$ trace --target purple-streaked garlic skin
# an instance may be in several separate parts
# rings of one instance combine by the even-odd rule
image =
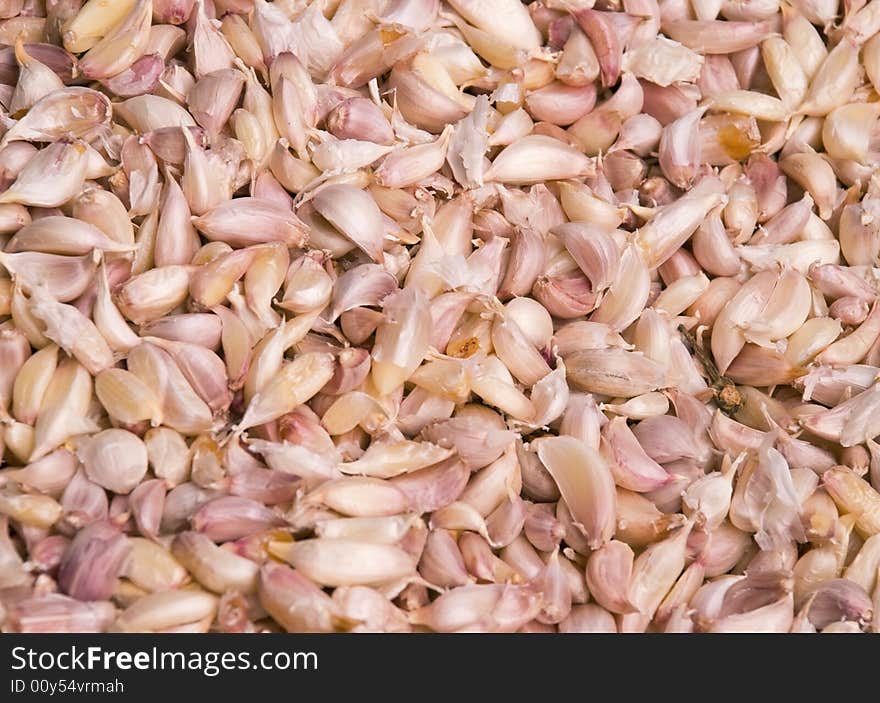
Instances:
[[[0,630],[12,632],[862,632],[880,627],[880,306],[875,265],[880,255],[879,107],[869,98],[880,86],[880,16],[871,3],[658,3],[648,0],[601,4],[459,0],[390,0],[364,13],[357,3],[128,0],[114,3],[0,2],[3,25],[26,27],[0,54],[0,96],[9,114],[0,137]]]

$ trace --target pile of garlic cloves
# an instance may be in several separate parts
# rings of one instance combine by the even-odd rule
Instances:
[[[880,240],[880,0],[153,0],[0,0],[0,629],[10,632],[880,632],[880,306],[877,302]]]

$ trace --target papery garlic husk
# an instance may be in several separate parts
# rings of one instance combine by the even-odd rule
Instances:
[[[651,42],[630,46],[623,56],[623,69],[632,73],[638,77],[664,87],[679,81],[694,82],[700,74],[700,69],[706,57],[703,57],[679,43],[658,35]]]

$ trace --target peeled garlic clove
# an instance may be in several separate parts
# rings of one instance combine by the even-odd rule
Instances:
[[[311,353],[298,356],[295,360],[285,365],[250,402],[238,426],[242,430],[261,424],[280,417],[311,398],[316,393],[329,381],[333,374],[333,360],[330,354]]]
[[[171,553],[195,578],[204,587],[217,593],[223,593],[229,590],[234,590],[243,593],[251,593],[256,592],[259,568],[257,564],[228,550],[222,549],[216,545],[206,536],[197,532],[185,532],[176,536],[171,546]]]
[[[880,494],[868,483],[847,468],[838,466],[824,473],[822,477],[823,485],[841,510],[854,515],[856,519],[855,527],[860,533],[869,537],[880,531],[880,526],[877,519],[877,507],[880,503]]]
[[[598,548],[610,540],[614,530],[616,505],[613,478],[604,460],[599,454],[575,438],[561,436],[557,438],[543,438],[537,441],[537,450],[539,458],[555,480],[577,524],[590,543],[591,548]]]
[[[586,573],[587,585],[593,598],[604,608],[613,613],[626,613],[635,612],[635,608],[630,601],[628,593],[634,558],[633,550],[626,544],[616,540],[612,540],[591,554],[587,562]]]
[[[668,22],[664,19],[662,26],[664,33],[674,40],[695,51],[705,54],[727,54],[756,46],[773,32],[770,22],[765,21],[755,22],[737,21],[676,19]]]
[[[63,88],[64,84],[56,72],[29,54],[20,38],[16,43],[15,50],[15,56],[20,68],[18,81],[9,105],[10,114],[24,113],[29,109],[39,100],[55,90]]]
[[[486,174],[486,180],[508,184],[521,185],[536,183],[551,180],[563,180],[593,174],[595,167],[593,160],[567,145],[555,139],[541,135],[530,135],[520,139],[504,149],[495,159]]]
[[[96,373],[115,364],[113,354],[103,337],[93,323],[73,306],[56,302],[42,287],[34,290],[30,305],[33,315],[44,322],[46,326],[45,334],[67,352],[76,358],[92,373]]]
[[[807,96],[799,108],[800,113],[813,116],[823,116],[847,102],[858,85],[860,79],[859,48],[847,36],[828,53],[812,78]]]
[[[115,297],[119,309],[128,319],[137,324],[143,324],[159,318],[183,303],[188,297],[192,268],[188,266],[166,266],[152,269],[130,279],[120,288]]]
[[[644,616],[652,617],[669,590],[684,569],[687,538],[691,531],[693,523],[688,523],[671,537],[650,546],[635,560],[629,594],[630,600]]]
[[[15,181],[7,190],[0,194],[0,203],[19,203],[24,205],[50,208],[62,205],[80,192],[83,186],[88,159],[84,143],[79,141],[58,141],[37,153],[21,171]]]
[[[108,521],[99,521],[85,527],[77,533],[61,562],[58,576],[59,586],[72,597],[86,601],[99,601],[109,599],[114,590],[125,560],[128,556],[131,548],[127,539],[118,528]]]
[[[210,209],[194,220],[193,224],[204,236],[212,241],[222,241],[232,245],[245,246],[251,244],[278,241],[295,247],[303,244],[306,238],[305,227],[293,213],[265,200],[254,198],[238,198],[233,201],[228,200]]]
[[[826,151],[831,157],[841,159],[850,159],[864,164],[868,156],[869,144],[869,136],[880,113],[875,105],[854,103],[836,108],[824,119],[822,133],[822,141]]]
[[[48,216],[31,223],[25,223],[8,242],[5,248],[6,252],[41,252],[74,256],[89,254],[95,249],[113,253],[131,251],[131,246],[112,239],[99,229],[78,219],[61,216]]]
[[[334,620],[337,609],[330,597],[311,581],[300,573],[286,566],[269,560],[261,569],[259,576],[259,602],[288,632],[331,632],[335,630]]]
[[[81,256],[69,256],[28,251],[12,254],[0,253],[0,262],[6,270],[15,276],[17,285],[32,295],[40,286],[48,296],[60,302],[68,302],[76,299],[86,291],[94,279],[97,262],[100,256],[97,252],[85,254]]]
[[[387,155],[382,163],[374,173],[374,178],[379,185],[391,188],[400,188],[413,185],[428,177],[441,168],[446,158],[448,148],[453,132],[453,127],[449,124],[434,142],[404,148]]]
[[[579,389],[611,396],[629,398],[665,387],[664,369],[656,362],[637,352],[613,349],[582,350],[566,356],[567,375],[573,385]]]
[[[311,201],[317,212],[366,253],[375,261],[381,263],[383,259],[384,229],[381,213],[370,194],[351,185],[333,184],[322,188]]]
[[[647,455],[628,426],[625,418],[617,417],[604,426],[602,435],[604,442],[602,453],[608,460],[616,484],[626,489],[638,492],[651,492],[671,482],[671,476],[658,464]]]
[[[37,417],[44,396],[57,367],[58,355],[58,347],[53,344],[48,344],[25,360],[19,366],[12,362],[11,367],[15,369],[14,382],[11,389],[12,413],[16,420],[32,426]],[[9,362],[8,358],[4,361]]]
[[[123,20],[100,39],[79,62],[79,67],[85,76],[91,79],[107,78],[123,72],[142,55],[148,41],[152,15],[152,0],[137,0]]]
[[[270,551],[277,557],[286,561],[305,576],[320,584],[334,586],[383,583],[406,577],[415,573],[415,564],[408,554],[396,546],[365,543],[349,540],[319,538],[293,543],[270,542]]]
[[[90,437],[82,443],[77,452],[79,458],[89,479],[101,486],[118,494],[127,494],[140,483],[147,471],[147,451],[143,442],[135,435],[123,429],[109,429]]]
[[[161,403],[163,424],[186,434],[197,434],[211,428],[213,419],[211,409],[195,392],[168,353],[149,343],[142,343],[129,352],[127,360],[128,369],[154,390]]]
[[[201,621],[205,618],[209,621],[205,631],[216,614],[218,602],[216,596],[197,589],[161,591],[142,597],[123,611],[116,620],[113,626],[115,632],[156,632]]]
[[[111,417],[125,424],[134,425],[144,420],[152,420],[157,423],[162,417],[160,404],[154,392],[139,378],[130,372],[122,369],[112,368],[105,370],[98,374],[95,380],[95,391],[99,400]]]
[[[686,114],[665,126],[661,135],[659,146],[659,163],[664,174],[672,183],[680,188],[687,188],[695,177],[701,162],[701,148],[697,127],[705,111],[703,107]]]
[[[452,454],[451,450],[424,442],[401,441],[384,443],[380,442],[371,443],[364,455],[354,462],[341,464],[339,470],[347,474],[359,474],[381,478],[387,478],[421,469],[444,460]]]

